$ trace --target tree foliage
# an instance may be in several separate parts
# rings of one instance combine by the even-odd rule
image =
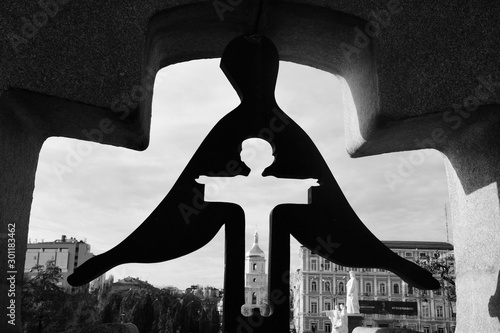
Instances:
[[[135,287],[128,290],[113,291],[110,281],[99,290],[92,292],[82,289],[72,291],[61,288],[57,284],[62,278],[60,269],[53,265],[47,265],[45,269],[41,266],[36,266],[37,274],[34,278],[25,280],[23,291],[23,318],[25,333],[46,333],[71,331],[101,323],[132,323],[136,325],[141,333],[217,333],[220,328],[220,319],[217,310],[217,299],[204,299],[192,294],[172,294],[170,290],[156,288],[144,282]]]
[[[454,255],[451,253],[440,253],[437,251],[430,256],[429,255],[423,256],[416,261],[417,264],[430,272],[437,278],[441,285],[442,290],[444,295],[449,302],[456,302],[455,275]]]
[[[62,289],[57,285],[62,278],[61,269],[55,265],[53,261],[47,263],[46,267],[39,265],[33,267],[32,271],[37,271],[37,274],[30,280],[26,274],[22,288],[22,310],[21,315],[23,319],[25,332],[29,333],[34,332],[43,332],[51,330],[56,331],[59,327],[58,319],[63,315],[64,293]]]

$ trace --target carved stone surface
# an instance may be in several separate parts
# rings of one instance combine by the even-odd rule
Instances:
[[[136,325],[129,323],[125,323],[121,324],[117,323],[107,323],[105,324],[100,324],[84,327],[77,329],[69,331],[61,332],[64,333],[140,333]]]
[[[415,2],[381,1],[244,1],[219,14],[211,1],[155,1],[124,0],[113,6],[104,6],[97,0],[37,2],[22,0],[2,0],[0,25],[5,33],[5,43],[0,61],[0,87],[0,182],[3,191],[0,200],[1,233],[7,232],[8,224],[16,223],[16,259],[22,264],[25,258],[30,210],[38,154],[43,143],[50,135],[96,141],[82,134],[91,129],[98,129],[100,120],[111,119],[117,128],[98,142],[136,149],[145,149],[148,143],[152,88],[157,70],[177,62],[220,56],[227,42],[239,34],[257,32],[272,36],[281,54],[281,59],[312,66],[343,77],[352,93],[353,103],[346,106],[346,143],[351,156],[374,155],[389,152],[436,147],[451,159],[448,165],[456,254],[458,297],[458,332],[487,332],[500,330],[498,291],[500,263],[500,244],[498,191],[493,188],[500,180],[498,151],[500,52],[498,14],[500,2],[485,0],[436,3],[430,0]],[[7,256],[0,256],[0,295],[7,295]],[[148,92],[140,103],[129,103],[133,89],[143,86]],[[21,320],[16,320],[16,327],[0,321],[0,331],[21,332]],[[16,275],[16,303],[21,303],[22,269]],[[340,45],[346,45],[356,53],[346,58]],[[8,297],[0,297],[0,308],[10,305]],[[7,248],[7,238],[0,236],[0,247]]]

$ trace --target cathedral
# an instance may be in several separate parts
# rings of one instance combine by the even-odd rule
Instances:
[[[267,279],[267,275],[265,271],[265,261],[264,253],[258,244],[258,234],[256,230],[254,237],[254,242],[252,248],[246,253],[247,268],[245,288],[245,303],[244,307],[248,309],[258,308],[262,304],[267,302],[267,287],[268,283]]]

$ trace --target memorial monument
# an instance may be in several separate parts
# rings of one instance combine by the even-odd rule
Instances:
[[[224,225],[226,233],[223,331],[234,332],[250,327],[254,332],[285,331],[289,329],[289,299],[290,235],[294,236],[300,243],[329,260],[348,267],[375,267],[389,270],[397,274],[407,282],[422,289],[438,289],[440,284],[429,272],[393,253],[366,228],[347,201],[322,156],[308,135],[277,105],[274,96],[279,60],[277,49],[268,37],[253,35],[239,37],[230,42],[222,56],[221,67],[242,100],[240,105],[220,120],[209,133],[164,199],[145,221],[127,238],[108,252],[94,257],[78,268],[67,281],[74,286],[82,285],[117,265],[130,262],[149,263],[170,260],[192,252],[206,245]],[[251,317],[244,317],[240,310],[244,300],[245,217],[241,208],[235,203],[205,201],[204,186],[196,181],[200,176],[213,174],[236,178],[250,175],[250,168],[240,159],[241,145],[247,138],[261,138],[273,147],[274,160],[260,176],[300,180],[317,179],[319,186],[310,187],[308,203],[299,204],[280,204],[273,209],[269,223],[270,227],[269,276],[268,291],[271,316],[264,317],[256,311]],[[138,248],[130,244],[142,244]]]

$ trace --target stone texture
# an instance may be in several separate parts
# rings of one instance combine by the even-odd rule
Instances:
[[[131,323],[125,323],[121,324],[117,323],[108,323],[106,324],[102,324],[94,325],[86,327],[83,327],[79,329],[68,331],[62,333],[139,333],[137,326]]]
[[[161,67],[177,62],[206,57],[219,57],[225,44],[236,35],[258,31],[281,40],[276,41],[278,48],[290,48],[289,54],[284,54],[285,59],[314,66],[348,78],[350,72],[355,72],[365,65],[364,51],[376,52],[376,86],[355,95],[357,121],[350,123],[349,151],[360,156],[399,149],[387,144],[377,150],[367,149],[357,152],[366,144],[379,145],[378,135],[386,132],[383,125],[391,121],[399,122],[416,117],[446,111],[476,92],[480,84],[479,77],[489,75],[498,81],[500,70],[496,63],[500,50],[500,39],[496,14],[500,9],[500,3],[485,0],[456,3],[452,1],[407,3],[398,0],[330,1],[313,0],[295,1],[274,1],[264,12],[269,16],[255,28],[259,2],[243,1],[222,16],[218,15],[212,2],[184,1],[153,1],[146,3],[136,0],[127,0],[113,5],[95,1],[80,2],[63,0],[42,2],[57,4],[49,8],[36,2],[7,0],[0,4],[0,30],[6,32],[0,60],[0,90],[16,87],[96,106],[108,108],[143,81],[143,56],[152,53],[150,39],[154,32],[151,19],[168,11],[172,15],[178,15],[163,48],[156,51],[173,54]],[[326,24],[316,19],[308,20],[302,9],[284,11],[299,4],[320,8],[323,15],[338,12],[338,18]],[[360,53],[348,61],[337,41],[343,38],[343,42],[357,48]],[[499,103],[499,91],[487,92],[481,97],[481,105]],[[314,37],[321,40],[313,45],[313,51],[304,52],[303,42]],[[336,21],[351,20],[354,24],[346,29],[335,29]],[[144,120],[149,121],[148,100],[141,108]],[[369,37],[371,31],[375,33],[365,43],[361,41],[361,32]],[[189,15],[177,10],[183,5],[191,11]],[[370,98],[370,103],[360,103],[362,98]],[[352,82],[348,82],[352,90],[358,89]],[[364,127],[356,134],[359,123]],[[38,29],[32,22],[37,17]],[[188,25],[182,22],[197,22]]]
[[[500,301],[499,297],[500,247],[499,237],[500,233],[500,211],[498,185],[500,178],[500,152],[498,138],[500,126],[497,122],[492,122],[490,118],[476,120],[471,128],[465,128],[458,133],[449,148],[444,151],[447,157],[446,165],[449,187],[455,245],[457,298],[457,332],[500,332]]]

